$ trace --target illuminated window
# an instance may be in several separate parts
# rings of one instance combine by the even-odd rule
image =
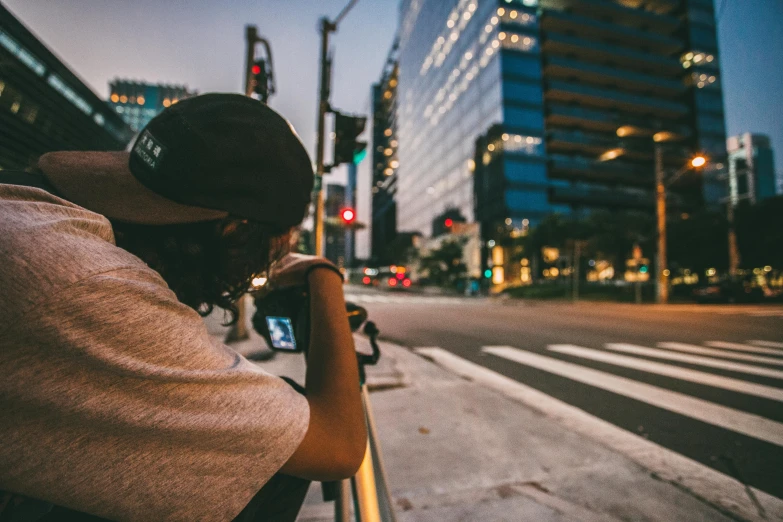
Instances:
[[[33,54],[28,51],[14,40],[11,36],[1,30],[0,31],[0,45],[6,49],[39,76],[43,77],[46,71],[46,69],[42,62],[35,58]]]
[[[60,93],[69,101],[83,112],[89,116],[93,114],[93,110],[89,103],[78,95],[69,87],[66,84],[60,77],[54,74],[50,74],[49,78],[47,79],[47,83]]]

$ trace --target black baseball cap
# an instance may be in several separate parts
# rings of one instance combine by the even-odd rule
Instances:
[[[314,179],[311,161],[300,140],[287,120],[263,103],[240,94],[210,93],[182,100],[166,109],[150,121],[138,136],[129,152],[57,152],[45,154],[39,161],[39,167],[56,188],[70,201],[120,221],[148,224],[170,224],[206,221],[230,216],[249,219],[286,229],[299,224],[305,216],[310,200]]]

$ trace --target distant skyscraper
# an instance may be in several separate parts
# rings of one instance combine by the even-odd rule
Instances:
[[[706,153],[715,163],[725,160],[725,128],[713,2],[709,0],[674,0],[642,2],[623,0],[401,0],[397,125],[399,168],[396,173],[398,228],[431,234],[432,220],[447,208],[458,208],[469,221],[480,220],[485,231],[501,228],[522,229],[525,224],[533,226],[549,213],[585,213],[595,208],[654,210],[654,143],[664,145],[666,169],[677,170],[696,152]],[[673,212],[702,206],[707,192],[700,176],[685,176],[672,189],[668,203]],[[477,170],[482,170],[484,196],[473,191]]]
[[[56,150],[122,150],[133,136],[131,129],[96,95],[31,32],[0,3],[0,169],[26,169],[43,153]]]
[[[397,153],[398,141],[396,131],[397,93],[399,69],[397,59],[398,43],[395,39],[383,69],[380,81],[372,86],[373,115],[372,120],[372,181],[372,211],[371,254],[373,259],[382,264],[390,264],[388,248],[397,235],[397,206],[395,200],[397,188],[397,171],[399,164]]]
[[[125,80],[115,80],[110,83],[110,96],[109,103],[122,118],[137,132],[144,128],[149,121],[167,107],[183,99],[195,96],[197,92],[188,90],[186,86],[158,84],[150,84]]]
[[[777,180],[774,168],[774,157],[768,136],[747,133],[727,139],[728,159],[728,195],[732,204],[736,206],[741,200],[746,200],[753,204],[766,198],[775,196],[777,192]]]

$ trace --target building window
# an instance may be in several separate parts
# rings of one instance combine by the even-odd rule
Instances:
[[[1,30],[0,31],[0,44],[19,59],[23,63],[32,70],[39,76],[44,76],[46,70],[43,64],[38,60],[28,51],[14,40],[11,36]]]

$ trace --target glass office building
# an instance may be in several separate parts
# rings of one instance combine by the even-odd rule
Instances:
[[[402,0],[401,7],[398,108],[399,167],[397,184],[398,228],[432,234],[432,220],[447,208],[458,208],[469,220],[513,226],[534,225],[549,213],[585,213],[594,208],[653,210],[654,145],[664,146],[666,167],[676,170],[695,152],[707,153],[714,163],[725,159],[725,133],[713,5],[709,0]],[[673,211],[696,207],[721,196],[698,176],[687,176],[671,190],[670,205]]]
[[[105,102],[99,98],[11,13],[0,3],[0,169],[27,169],[44,153],[56,150],[122,150],[133,136],[133,132]]]
[[[138,132],[145,127],[150,120],[164,109],[178,102],[180,100],[194,96],[198,93],[189,91],[186,86],[159,84],[153,84],[124,80],[115,80],[110,83],[110,104],[123,120],[127,122],[134,131]]]
[[[399,166],[399,160],[397,155],[398,143],[396,124],[399,65],[397,59],[398,41],[395,39],[383,68],[380,81],[372,86],[372,130],[371,157],[373,162],[372,173],[371,203],[372,209],[371,244],[371,256],[374,261],[383,264],[391,264],[389,249],[397,235],[397,205],[395,200],[397,188],[397,170]]]

